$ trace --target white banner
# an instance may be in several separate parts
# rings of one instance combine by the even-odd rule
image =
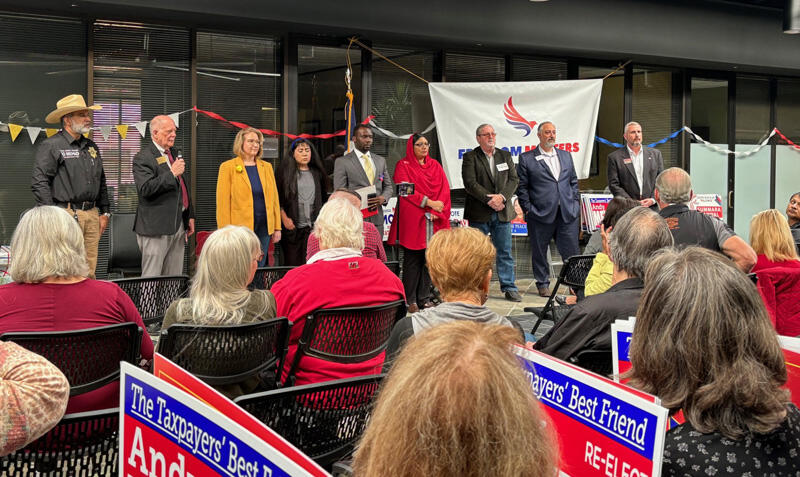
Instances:
[[[452,189],[463,188],[461,176],[461,161],[463,154],[478,146],[474,132],[479,124],[490,123],[497,133],[497,147],[509,151],[516,162],[520,153],[533,149],[539,141],[535,130],[541,122],[550,121],[555,125],[557,132],[556,147],[572,153],[578,178],[588,178],[602,87],[602,79],[526,82],[466,83],[429,83],[429,87],[443,164]]]

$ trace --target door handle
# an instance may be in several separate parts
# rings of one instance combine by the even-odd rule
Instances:
[[[729,191],[728,194],[728,208],[733,208],[733,191]]]

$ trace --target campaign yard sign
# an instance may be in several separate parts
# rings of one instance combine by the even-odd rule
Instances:
[[[223,476],[230,477],[272,477],[313,475],[227,416],[174,386],[130,364],[121,362],[119,468],[122,476],[177,477]]]
[[[612,347],[612,355],[613,375],[614,381],[619,382],[619,376],[630,369],[631,365],[629,356],[630,344],[635,322],[633,318],[626,320],[617,320],[611,325]]]
[[[581,216],[581,224],[584,231],[594,232],[599,229],[609,203],[614,197],[610,194],[590,194],[580,194]]]
[[[791,392],[791,400],[795,405],[800,406],[800,338],[794,337],[779,336],[779,338],[784,355],[787,372],[787,379],[786,388]]]
[[[633,390],[589,372],[583,371],[542,353],[515,346],[514,350],[530,380],[532,388],[542,404],[559,439],[561,460],[560,469],[562,475],[577,476],[634,477],[653,477],[660,476],[668,410],[654,403],[655,398]]]

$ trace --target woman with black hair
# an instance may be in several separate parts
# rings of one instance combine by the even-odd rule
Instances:
[[[308,140],[299,137],[291,143],[288,157],[280,162],[278,169],[277,185],[280,204],[281,221],[283,226],[281,247],[283,256],[283,264],[289,266],[301,265],[305,263],[307,241],[315,219],[322,205],[326,200],[325,194],[328,189],[328,179],[316,150]]]

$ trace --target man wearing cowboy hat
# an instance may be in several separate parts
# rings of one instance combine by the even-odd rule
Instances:
[[[91,279],[95,276],[99,240],[109,221],[109,202],[105,177],[101,158],[96,143],[84,136],[90,131],[92,120],[92,111],[102,109],[99,105],[87,106],[82,95],[74,94],[65,97],[57,102],[57,108],[45,117],[47,123],[61,123],[62,130],[41,143],[36,154],[32,178],[32,190],[38,205],[55,205],[65,208],[78,222],[83,232]]]

